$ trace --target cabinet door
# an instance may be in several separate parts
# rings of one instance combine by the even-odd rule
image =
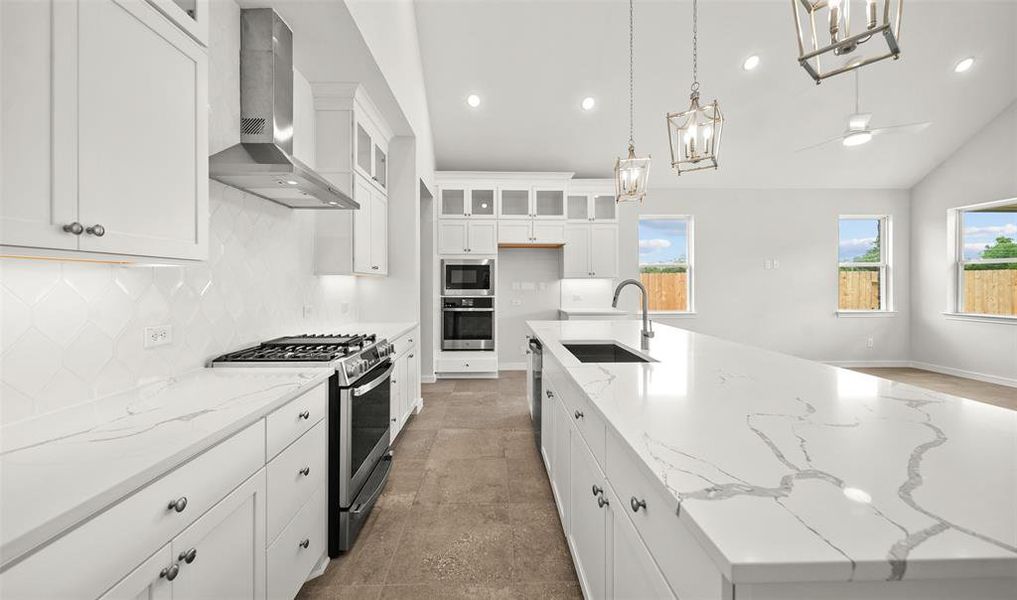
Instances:
[[[470,189],[470,203],[468,215],[472,217],[495,217],[495,190],[492,188],[484,189],[482,188]]]
[[[405,353],[394,361],[394,368],[390,380],[391,384],[390,405],[391,437],[393,442],[401,430],[405,414],[404,410],[406,393],[407,379],[406,375],[407,371],[407,355]]]
[[[438,224],[438,254],[461,254],[467,252],[467,232],[468,224],[464,221],[441,219]]]
[[[570,439],[571,519],[568,536],[572,544],[578,575],[588,598],[606,598],[606,552],[608,520],[609,513],[607,505],[601,506],[602,494],[593,491],[604,489],[607,484],[594,459],[580,435],[573,431]]]
[[[530,218],[532,214],[529,188],[499,188],[498,216],[506,218]]]
[[[357,170],[364,176],[371,179],[374,175],[373,168],[373,158],[372,154],[374,146],[371,133],[365,123],[356,122],[355,153],[355,162]]]
[[[266,555],[265,523],[266,493],[265,471],[263,469],[242,484],[175,538],[172,543],[172,558],[179,566],[179,573],[173,582],[173,596],[177,598],[198,599],[252,599],[264,597],[266,581],[265,561]],[[192,563],[185,560],[193,552]]]
[[[531,226],[532,222],[529,220],[503,220],[498,222],[498,244],[526,244],[531,242]]]
[[[617,221],[617,204],[615,195],[597,195],[592,198],[592,214],[591,216],[594,221],[607,221],[612,222]]]
[[[567,195],[566,213],[567,219],[571,221],[589,221],[592,215],[590,213],[589,199],[587,195]]]
[[[562,189],[540,189],[538,188],[534,190],[533,214],[535,218],[539,218],[560,219],[565,217],[565,191]]]
[[[540,450],[545,464],[545,468],[553,489],[555,485],[553,474],[556,459],[555,452],[555,440],[557,433],[555,429],[555,418],[556,412],[555,401],[552,396],[553,392],[547,388],[546,382],[544,382],[545,389],[540,390],[540,396],[537,400],[541,406],[540,433]],[[528,380],[532,379],[532,375],[528,372]],[[563,433],[567,435],[567,430]]]
[[[466,199],[466,190],[462,188],[442,188],[439,193],[440,197],[440,217],[466,217],[468,213]]]
[[[371,228],[371,272],[375,274],[388,274],[388,201],[385,195],[377,191],[372,191]]]
[[[587,278],[591,276],[590,261],[590,225],[586,224],[579,225],[567,224],[565,230],[565,244],[563,250],[563,278]]]
[[[167,544],[155,553],[128,575],[100,597],[100,600],[172,600],[171,582],[162,573],[176,562],[173,557],[171,545]]]
[[[79,220],[86,228],[95,227],[96,233],[79,236],[79,249],[90,251],[194,259],[204,259],[207,253],[208,195],[207,89],[208,73],[206,50],[142,0],[95,0],[78,3],[77,56],[77,172]]]
[[[603,278],[615,278],[618,274],[618,225],[594,224],[590,226],[590,269],[592,277]]]
[[[76,64],[72,29],[76,20],[76,5],[72,3],[38,1],[34,2],[0,2],[0,143],[0,244],[61,249],[77,249],[79,237],[61,229],[77,221],[77,205],[73,153],[74,149],[73,124],[66,121],[75,114],[76,89],[73,74],[63,75]]]
[[[492,220],[490,221],[473,221],[469,222],[468,247],[470,254],[493,254],[497,253],[498,234],[497,227],[497,221]]]
[[[416,348],[412,347],[406,358],[406,374],[403,376],[406,382],[403,412],[404,418],[408,417],[411,412],[414,408],[419,397],[420,383],[420,368],[419,359]]]
[[[383,188],[387,188],[387,152],[379,146],[375,145],[374,148],[374,170],[375,168],[374,180]]]
[[[560,398],[553,398],[552,405],[554,424],[554,442],[552,472],[552,483],[558,502],[559,513],[567,535],[571,526],[571,454],[572,418]]]
[[[611,597],[619,600],[670,599],[675,597],[662,574],[638,534],[633,524],[625,513],[629,509],[627,501],[623,501],[615,495],[613,489],[608,486],[606,492],[609,504],[606,508],[610,509],[611,536],[609,552],[611,581],[610,580]]]
[[[369,182],[361,176],[355,176],[354,199],[360,204],[360,208],[354,212],[354,242],[353,246],[354,262],[354,272],[359,273],[372,273],[372,228],[373,224],[372,215],[374,206],[373,197],[373,191]]]
[[[532,226],[532,242],[539,244],[563,244],[565,241],[565,222],[549,222],[534,220]]]

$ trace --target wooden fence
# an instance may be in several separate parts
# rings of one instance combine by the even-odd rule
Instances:
[[[649,310],[654,311],[688,311],[688,296],[687,273],[640,273],[640,279],[647,290]]]
[[[838,305],[841,310],[880,310],[880,284],[879,280],[880,274],[879,270],[839,270],[839,301]]]
[[[964,311],[971,313],[1012,316],[1017,314],[1017,270],[1011,269],[998,269],[994,270],[964,270]]]

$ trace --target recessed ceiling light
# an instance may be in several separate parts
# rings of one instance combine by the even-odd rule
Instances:
[[[968,57],[961,60],[955,65],[954,69],[955,73],[962,73],[968,71],[973,65],[976,60],[972,57]]]
[[[847,147],[859,146],[868,142],[872,139],[872,133],[868,131],[859,131],[848,134],[842,139],[842,144]]]
[[[757,55],[751,55],[745,59],[742,66],[743,70],[748,71],[753,70],[759,66],[760,62],[760,57]]]
[[[475,108],[480,105],[480,97],[475,94],[469,94],[466,100],[467,104],[471,107]]]
[[[582,100],[581,105],[582,109],[588,111],[592,110],[595,106],[596,102],[593,97],[587,97]]]

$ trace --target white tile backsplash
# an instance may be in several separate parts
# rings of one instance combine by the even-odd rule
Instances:
[[[6,424],[128,389],[140,384],[202,366],[210,357],[275,336],[310,331],[334,331],[356,320],[356,281],[353,277],[313,276],[313,211],[295,211],[212,181],[210,185],[211,223],[209,261],[186,266],[144,267],[36,260],[0,259],[0,424]],[[174,339],[170,345],[143,349],[143,328],[158,325],[172,325]],[[309,318],[304,319],[304,305],[311,307]]]

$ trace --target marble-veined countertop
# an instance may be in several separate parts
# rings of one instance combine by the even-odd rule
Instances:
[[[965,577],[1017,577],[1017,412],[656,323],[648,355],[659,362],[644,364],[581,364],[560,342],[576,340],[615,341],[639,351],[640,321],[623,321],[532,321],[527,324],[605,419],[675,502],[674,511],[688,524],[724,575],[734,583],[786,581],[846,581]]]
[[[199,369],[120,394],[8,426],[0,430],[0,564],[1,568],[242,429],[315,386],[326,381],[333,369],[246,368],[242,369]]]

